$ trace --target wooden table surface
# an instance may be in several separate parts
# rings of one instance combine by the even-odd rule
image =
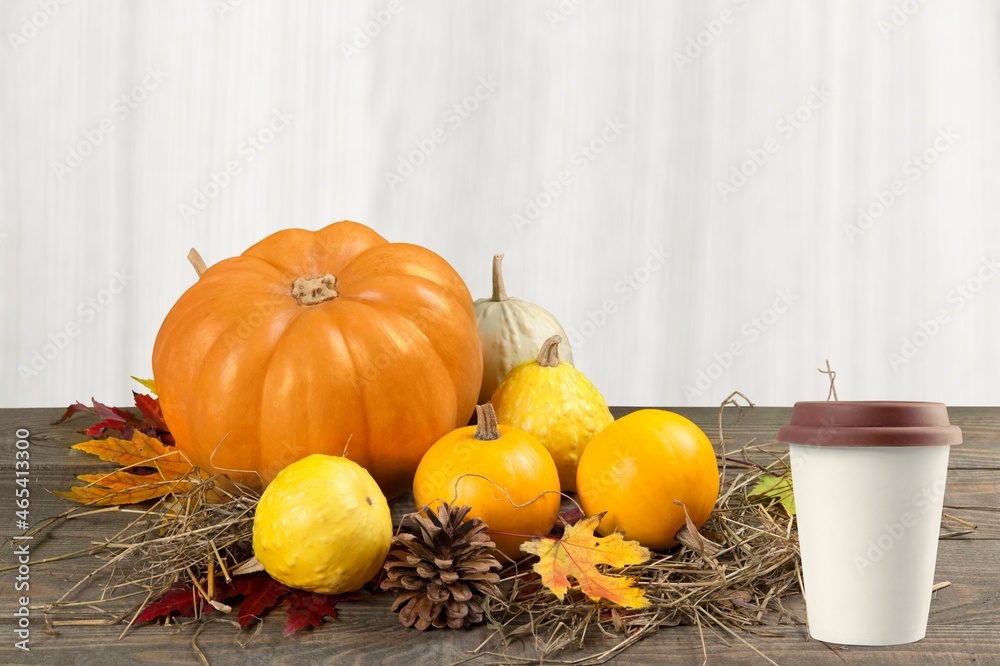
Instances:
[[[755,647],[779,664],[1000,664],[1000,416],[1000,408],[950,408],[951,420],[962,428],[966,442],[952,449],[944,511],[979,526],[971,535],[940,542],[935,580],[952,584],[934,594],[926,639],[914,644],[880,648],[831,646],[809,639],[804,626],[766,627],[764,634],[744,634]],[[468,632],[419,632],[402,628],[388,609],[389,599],[381,595],[341,606],[339,619],[285,639],[282,618],[266,621],[260,634],[244,646],[251,632],[240,634],[230,623],[210,623],[198,638],[198,644],[212,664],[404,663],[409,664],[445,664],[460,661],[490,633],[484,626]],[[29,653],[14,649],[17,599],[15,572],[0,573],[0,663],[52,664],[117,663],[200,664],[191,646],[192,631],[154,625],[140,626],[118,641],[119,627],[60,627],[50,631],[40,611],[31,611]],[[0,568],[15,561],[9,537],[21,533],[15,518],[15,442],[18,429],[30,431],[30,523],[63,513],[71,504],[45,491],[70,488],[76,474],[93,472],[103,465],[97,459],[67,447],[86,438],[78,433],[90,423],[79,416],[60,426],[51,425],[61,413],[55,409],[0,409],[0,534],[5,542],[0,550]],[[615,663],[701,664],[703,659],[698,630],[692,627],[665,628],[628,649]],[[126,516],[107,514],[71,521],[30,543],[32,561],[87,547],[91,541],[115,532]],[[30,597],[32,606],[56,599],[97,563],[91,555],[52,565],[33,565],[30,572]],[[790,408],[758,408],[748,411],[737,424],[735,412],[726,411],[726,437],[740,444],[754,438],[772,441],[779,426],[789,420]],[[762,664],[767,662],[743,643],[706,630],[709,664]],[[698,423],[714,441],[717,437],[717,408],[671,408]],[[595,639],[587,652],[609,647],[613,643]],[[495,663],[503,660],[486,656],[471,663]],[[791,607],[803,608],[800,596],[789,601]],[[615,408],[616,417],[635,408]],[[519,654],[518,646],[511,646],[510,655]]]

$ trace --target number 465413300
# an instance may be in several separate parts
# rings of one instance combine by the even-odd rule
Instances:
[[[15,491],[16,505],[15,515],[17,519],[17,526],[22,529],[26,529],[29,515],[29,511],[30,453],[30,443],[28,439],[30,434],[27,429],[21,428],[16,431],[17,440],[15,454],[15,483],[17,487]]]

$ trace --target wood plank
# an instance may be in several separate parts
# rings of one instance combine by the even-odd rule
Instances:
[[[344,639],[346,626],[355,621],[345,610],[344,619],[307,634],[284,640],[278,629],[267,631],[245,648],[238,647],[236,629],[223,623],[210,624],[199,637],[198,643],[212,664],[240,663],[245,665],[322,663],[327,664],[412,664],[416,666],[454,663],[468,656],[464,648],[453,645],[442,633],[423,641],[411,640],[414,632],[371,628],[365,643]],[[939,626],[929,627],[926,639],[909,645],[884,647],[859,647],[829,646],[807,638],[804,627],[775,629],[773,637],[744,636],[751,644],[779,664],[811,663],[820,666],[847,664],[877,664],[889,666],[920,666],[945,663],[1000,663],[1000,630],[990,627]],[[141,637],[131,636],[122,641],[97,641],[85,628],[61,628],[56,638],[32,640],[31,652],[18,659],[18,663],[31,664],[67,663],[67,656],[91,654],[97,646],[105,663],[198,664],[190,644],[190,629],[175,637],[166,628],[152,628]],[[663,630],[650,639],[635,644],[613,663],[653,664],[662,663],[701,666],[703,658],[698,631],[692,627],[677,627]],[[738,640],[706,631],[705,639],[710,665],[767,664],[766,660]],[[498,660],[482,658],[471,662],[480,665]],[[593,651],[612,644],[595,641]]]
[[[212,664],[297,664],[310,663],[339,664],[447,664],[463,660],[487,632],[483,628],[468,632],[442,632],[419,634],[412,630],[365,623],[345,605],[338,620],[284,639],[279,622],[268,622],[259,636],[242,649],[236,641],[248,639],[224,621],[209,624],[198,638],[198,644]],[[1000,663],[1000,628],[995,626],[929,625],[925,639],[908,645],[879,647],[831,646],[808,638],[805,627],[774,627],[765,635],[738,634],[741,638],[779,664],[810,664],[835,666],[842,663],[911,666],[948,663]],[[146,627],[120,641],[104,629],[91,627],[59,627],[55,635],[44,636],[37,632],[32,638],[30,654],[19,655],[16,663],[33,664],[70,663],[71,656],[93,654],[96,647],[105,663],[174,664],[198,664],[191,646],[191,628],[178,634],[170,627]],[[660,663],[702,665],[702,646],[697,627],[668,627],[632,646],[613,663],[653,664]],[[737,638],[705,629],[704,637],[710,664],[767,664],[766,660]],[[599,652],[615,645],[613,641],[596,639],[588,643],[584,652],[567,650],[560,658]],[[525,653],[522,646],[513,645],[507,653],[512,657]],[[472,664],[494,663],[500,660],[483,656]]]

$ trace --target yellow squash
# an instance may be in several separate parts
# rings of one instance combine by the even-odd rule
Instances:
[[[499,423],[513,426],[534,435],[551,454],[556,464],[562,490],[575,490],[577,465],[584,450],[593,437],[612,422],[613,418],[603,397],[584,374],[571,365],[561,362],[558,353],[561,337],[553,336],[545,341],[536,359],[527,361],[513,368],[491,397]]]
[[[258,502],[253,528],[253,545],[255,557],[274,579],[288,586],[324,594],[337,594],[358,590],[380,570],[388,552],[393,532],[393,526],[387,501],[373,478],[364,468],[344,457],[314,454],[301,459],[282,470],[266,488]]]

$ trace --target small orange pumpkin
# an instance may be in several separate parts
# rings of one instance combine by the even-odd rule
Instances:
[[[635,540],[653,550],[666,549],[676,544],[675,535],[685,525],[684,506],[695,526],[700,527],[712,513],[719,493],[719,470],[711,442],[697,425],[680,415],[663,410],[643,409],[626,415],[601,430],[584,449],[577,470],[577,491],[582,508],[588,516],[607,511],[597,530],[603,536],[621,528],[627,539]]]
[[[183,294],[164,320],[154,344],[152,365],[163,413],[179,448],[197,465],[208,472],[226,472],[232,479],[259,489],[289,464],[311,454],[343,455],[367,469],[388,498],[407,491],[423,453],[441,436],[469,420],[482,382],[482,357],[471,296],[463,280],[443,258],[420,246],[389,242],[364,225],[344,220],[315,232],[293,228],[273,234],[236,257],[214,264]]]
[[[518,546],[529,538],[548,534],[557,521],[561,499],[558,471],[550,454],[535,437],[519,429],[498,424],[492,405],[476,406],[478,424],[457,429],[443,437],[428,450],[417,469],[413,490],[416,509],[429,506],[435,509],[443,502],[472,507],[466,519],[479,518],[485,522],[498,549],[513,561],[524,557]]]

